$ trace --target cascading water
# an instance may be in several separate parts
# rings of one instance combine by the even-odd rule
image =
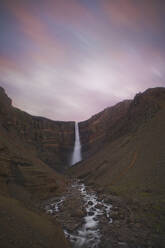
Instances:
[[[64,228],[64,233],[66,237],[71,241],[73,248],[97,248],[105,246],[100,246],[102,239],[103,241],[102,232],[102,226],[107,225],[112,225],[112,220],[110,215],[111,211],[112,205],[104,202],[104,200],[100,200],[95,192],[88,187],[87,187],[82,183],[78,180],[75,180],[69,189],[67,194],[57,199],[52,199],[52,201],[45,205],[45,209],[48,214],[54,215],[58,218]],[[77,211],[73,206],[77,200],[78,205],[81,210],[83,209],[82,216],[78,218]],[[67,201],[70,207],[68,208],[66,203]],[[70,216],[70,220],[68,222],[68,216]],[[124,242],[119,242],[122,243],[124,246]],[[82,218],[82,221],[78,220]],[[119,247],[118,245],[114,247]],[[80,202],[78,199],[81,199]]]
[[[81,147],[80,137],[79,132],[79,128],[78,123],[75,123],[75,143],[73,152],[71,162],[71,166],[77,163],[82,160]]]

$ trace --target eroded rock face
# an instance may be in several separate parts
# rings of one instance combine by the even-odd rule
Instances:
[[[3,88],[0,88],[0,123],[4,129],[12,135],[17,139],[18,135],[22,140],[22,143],[28,143],[36,150],[38,158],[52,167],[59,171],[63,171],[64,167],[68,165],[73,148],[74,144],[74,122],[53,121],[45,118],[32,116],[16,108],[12,107],[11,103],[12,103],[11,99],[7,96]]]
[[[107,108],[103,111],[93,116],[89,120],[79,123],[80,131],[80,135],[82,146],[83,158],[86,158],[98,151],[104,144],[124,135],[129,132],[133,132],[141,125],[142,125],[149,120],[158,112],[161,107],[161,101],[164,102],[165,98],[165,88],[154,88],[146,90],[144,93],[138,93],[133,100],[126,100],[117,104],[114,106]]]
[[[88,157],[89,155],[93,154],[102,147],[102,146],[109,138],[110,137],[114,135],[114,130],[116,123],[118,123],[126,114],[129,108],[131,101],[127,100],[120,103],[119,103],[112,107],[107,108],[103,111],[92,117],[88,120],[80,123],[79,125],[80,129],[80,136],[82,145],[83,157],[84,158]]]
[[[38,122],[40,125],[41,121],[19,110],[12,107],[12,101],[6,94],[4,90],[0,87],[0,213],[2,236],[0,240],[0,247],[36,247],[40,246],[49,247],[55,247],[53,246],[64,248],[70,247],[64,236],[63,232],[54,219],[53,223],[42,214],[38,208],[41,200],[57,195],[66,190],[68,179],[63,175],[58,173],[43,162],[51,153],[50,149],[41,160],[41,148],[45,151],[44,142],[41,140],[37,140],[37,133],[41,133],[46,139],[45,129],[49,129],[53,138],[55,136],[53,132],[60,130],[64,125],[51,124],[50,120],[45,120],[43,126],[39,128]],[[58,145],[61,138],[61,134],[59,131],[59,139],[55,138]],[[63,165],[59,157],[59,166]],[[67,131],[71,129],[71,124],[67,130]]]

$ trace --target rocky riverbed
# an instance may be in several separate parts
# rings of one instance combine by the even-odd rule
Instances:
[[[55,217],[62,227],[66,236],[70,241],[73,248],[109,248],[116,247],[131,248],[152,247],[150,243],[146,239],[148,233],[146,229],[142,231],[143,226],[137,221],[135,221],[131,208],[122,202],[114,196],[107,196],[101,193],[98,193],[78,180],[75,180],[68,188],[68,190],[64,196],[52,198],[43,205],[47,213]]]
[[[71,186],[68,191],[65,197],[61,197],[60,199],[52,199],[52,202],[46,205],[46,212],[57,217],[55,218],[62,224],[66,237],[70,240],[74,247],[86,247],[95,248],[99,247],[101,241],[102,235],[100,227],[100,221],[103,216],[107,220],[107,224],[112,224],[112,219],[110,216],[110,210],[113,205],[105,203],[103,199],[99,200],[95,192],[78,181],[75,181]]]

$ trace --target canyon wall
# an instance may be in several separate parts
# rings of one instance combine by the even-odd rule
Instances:
[[[0,241],[0,246],[9,248],[14,247],[22,248],[23,247],[54,247],[69,248],[70,246],[65,237],[61,228],[55,219],[52,222],[46,215],[41,212],[41,202],[46,199],[62,194],[66,191],[69,180],[66,176],[56,171],[63,171],[68,162],[68,157],[72,150],[74,139],[74,123],[70,122],[59,122],[53,121],[40,117],[34,117],[12,106],[12,101],[6,94],[3,88],[0,87],[0,212],[3,213],[1,217],[1,224],[0,231],[5,234]]]
[[[0,121],[2,126],[8,133],[14,135],[16,140],[18,136],[22,141],[22,143],[26,143],[35,149],[36,149],[38,158],[50,166],[58,171],[63,171],[64,169],[69,163],[74,144],[74,122],[69,122],[55,121],[47,119],[42,117],[38,117],[32,116],[16,108],[12,107],[12,103],[9,97],[5,93],[4,89],[0,88]]]
[[[155,88],[149,89],[142,93],[137,94],[132,101],[119,103],[111,108],[109,108],[85,122],[81,123],[80,133],[84,148],[89,147],[89,151],[85,154],[86,150],[83,152],[88,158],[70,169],[70,174],[78,177],[88,185],[92,186],[101,196],[113,203],[115,199],[119,199],[119,209],[123,209],[121,202],[125,202],[125,207],[129,209],[130,220],[126,220],[123,215],[120,216],[119,211],[113,218],[114,223],[120,223],[119,227],[119,233],[125,227],[121,223],[127,223],[127,231],[130,227],[130,234],[138,222],[138,228],[136,232],[139,241],[145,242],[150,240],[153,247],[165,247],[165,242],[164,238],[165,230],[165,209],[164,205],[165,193],[165,150],[165,88]],[[139,226],[141,227],[141,230],[147,230],[147,238],[140,237]],[[111,231],[113,227],[110,227],[109,232]],[[89,135],[84,136],[85,132]]]
[[[106,143],[110,142],[119,137],[131,131],[134,131],[147,120],[153,117],[156,112],[160,109],[160,103],[159,105],[160,99],[164,98],[164,88],[157,88],[155,89],[149,89],[143,93],[138,93],[133,100],[126,100],[119,103],[111,107],[106,108],[105,110],[93,116],[89,120],[85,121],[79,123],[80,131],[80,136],[82,145],[83,159],[87,158],[96,152],[103,147]]]

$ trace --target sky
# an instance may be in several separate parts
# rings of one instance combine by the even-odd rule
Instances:
[[[133,98],[136,93],[141,92],[148,88],[165,86],[165,0],[159,0],[11,0],[0,0],[0,84],[6,91],[13,101],[13,105],[33,115],[42,116],[55,120],[74,121],[83,121],[107,107],[115,104],[120,101]]]

